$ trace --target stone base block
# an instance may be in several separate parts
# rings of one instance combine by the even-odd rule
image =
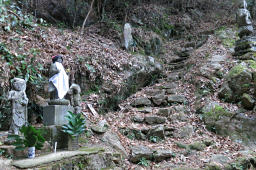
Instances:
[[[45,106],[43,109],[43,121],[44,125],[48,126],[51,125],[61,125],[66,124],[68,123],[65,117],[69,111],[73,112],[74,110],[72,106],[64,105],[48,105],[50,106]]]
[[[64,149],[68,148],[68,145],[69,135],[68,135],[62,131],[62,127],[60,126],[46,126],[41,129],[44,131],[44,135],[43,135],[46,141],[48,141],[52,147],[53,149],[54,147],[55,142],[57,142],[57,149]]]

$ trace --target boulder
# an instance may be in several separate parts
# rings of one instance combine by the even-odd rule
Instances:
[[[165,95],[163,94],[165,94],[165,90],[161,89],[149,89],[145,91],[145,94],[149,96]]]
[[[253,83],[251,82],[253,81],[252,72],[255,69],[251,69],[251,68],[253,64],[250,64],[249,59],[249,61],[243,62],[242,63],[235,66],[231,69],[225,78],[225,82],[219,94],[219,96],[225,98],[234,102],[238,102],[241,98],[243,94],[244,93],[249,92],[250,88],[251,88]],[[253,60],[252,63],[255,63]],[[229,93],[232,91],[232,94]]]
[[[137,146],[133,146],[131,149],[131,154],[130,161],[134,163],[137,163],[142,159],[140,158],[144,158],[148,160],[151,160],[153,155],[153,150],[151,148],[144,146],[141,145]]]
[[[164,139],[165,138],[164,127],[163,125],[159,125],[159,126],[152,127],[151,131],[150,129],[147,135],[150,140],[151,135],[153,137],[159,137],[160,139]]]
[[[151,105],[151,102],[148,98],[144,97],[139,97],[141,98],[137,98],[130,104],[135,107],[147,106]]]
[[[187,125],[175,131],[174,136],[174,137],[183,138],[188,138],[192,136],[194,132],[194,129],[192,125]]]
[[[131,151],[130,161],[134,163],[137,163],[143,158],[147,160],[150,160],[159,162],[170,158],[173,157],[174,153],[169,150],[165,149],[153,149],[145,146],[139,145],[137,146],[132,146]]]
[[[152,99],[153,103],[157,106],[163,105],[167,105],[166,97],[167,98],[164,94],[158,94],[160,95],[153,96]]]
[[[128,155],[126,151],[122,145],[120,141],[118,136],[115,134],[109,131],[105,133],[102,138],[102,141],[107,143],[113,147],[115,149],[120,152],[121,152],[124,157],[127,157]]]
[[[172,151],[164,149],[159,149],[154,152],[155,161],[158,162],[168,159],[172,157],[174,156],[172,155],[174,155]]]
[[[161,116],[168,117],[174,112],[174,109],[170,108],[160,108],[159,110],[158,108],[157,115]]]
[[[183,104],[187,102],[186,98],[184,96],[180,95],[172,95],[168,96],[168,100],[167,98],[169,104],[170,102],[171,104],[176,103]]]
[[[151,125],[156,124],[162,124],[166,122],[166,118],[165,117],[153,116],[147,116],[146,115],[145,120],[146,123]]]
[[[144,117],[142,116],[133,116],[132,119],[133,121],[139,123],[143,123],[144,121]]]
[[[242,105],[245,109],[252,110],[254,108],[255,102],[255,101],[252,96],[248,95],[249,94],[244,93],[241,99],[241,103]]]
[[[151,107],[141,107],[143,108],[138,108],[138,110],[139,112],[147,114],[148,113],[152,113],[152,111],[153,111]]]

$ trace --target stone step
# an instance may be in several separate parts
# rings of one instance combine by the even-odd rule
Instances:
[[[131,149],[131,154],[130,161],[134,163],[138,163],[142,158],[153,161],[158,162],[174,157],[174,155],[172,151],[167,149],[159,149],[151,148],[146,146],[140,145],[136,146],[132,146]]]
[[[60,168],[69,169],[77,169],[75,168],[79,166],[79,163],[83,162],[87,162],[87,164],[81,169],[96,169],[107,168],[115,166],[114,159],[115,156],[111,153],[104,152],[104,148],[81,148],[81,150],[75,151],[63,151],[55,153],[51,153],[46,155],[36,157],[32,159],[27,159],[17,160],[13,161],[12,165],[18,168],[24,169],[33,168],[52,169],[52,168],[56,169]],[[101,161],[99,165],[99,160]]]
[[[163,125],[157,125],[153,126],[148,126],[140,127],[138,126],[126,128],[121,128],[119,129],[121,134],[122,134],[130,139],[144,140],[148,140],[155,143],[166,138],[167,137],[173,137],[174,135],[175,128],[171,126]]]

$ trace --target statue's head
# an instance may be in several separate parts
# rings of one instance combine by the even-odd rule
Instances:
[[[63,61],[63,57],[61,55],[57,55],[52,57],[52,61],[53,63],[57,62],[62,63]]]
[[[14,78],[12,81],[12,86],[14,90],[19,91],[25,91],[26,89],[26,81],[24,79],[18,78]]]

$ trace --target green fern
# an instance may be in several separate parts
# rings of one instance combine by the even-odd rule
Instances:
[[[81,114],[75,114],[69,111],[67,116],[64,117],[68,120],[68,124],[63,125],[62,127],[62,131],[68,134],[73,137],[76,137],[85,132],[86,128],[85,130],[85,120],[82,116]]]

